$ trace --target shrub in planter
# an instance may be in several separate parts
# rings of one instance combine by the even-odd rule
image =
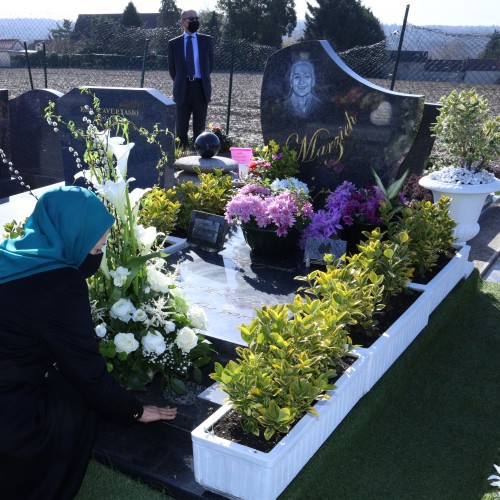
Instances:
[[[263,428],[264,438],[269,439],[276,433],[287,434],[294,423],[307,412],[317,415],[312,402],[330,397],[324,392],[333,388],[330,382],[341,357],[347,354],[345,322],[346,312],[337,309],[332,302],[307,299],[303,300],[298,294],[293,303],[269,307],[265,306],[257,312],[257,316],[248,326],[244,325],[240,327],[243,339],[248,343],[248,348],[237,347],[239,359],[229,362],[224,368],[220,363],[215,363],[215,372],[211,376],[228,395],[233,407],[243,418],[243,429],[258,436]]]
[[[407,246],[411,253],[411,259],[416,271],[416,277],[421,278],[438,263],[439,258],[443,255],[450,258],[453,250],[453,231],[456,224],[449,214],[450,198],[443,197],[435,205],[429,201],[413,201],[410,206],[404,208],[395,213],[390,206],[382,204],[381,208],[382,218],[388,229],[388,237],[392,241],[400,231],[406,231],[409,236]]]
[[[369,266],[371,260],[348,257],[344,256],[334,260],[331,256],[325,256],[326,270],[314,270],[305,277],[297,277],[297,279],[308,283],[307,287],[301,288],[305,293],[321,301],[331,302],[337,310],[343,314],[346,325],[357,325],[368,332],[376,326],[376,320],[373,316],[374,312],[383,310],[383,277],[374,272]]]
[[[143,197],[139,214],[140,223],[146,227],[153,226],[159,231],[167,235],[173,231],[177,223],[177,218],[181,205],[179,201],[169,197],[163,188],[155,187]]]
[[[149,207],[157,203],[166,207],[172,204],[179,204],[179,210],[177,214],[177,222],[174,231],[178,236],[185,236],[187,233],[191,216],[191,212],[194,210],[202,211],[218,215],[224,215],[225,208],[233,193],[232,179],[229,175],[225,175],[222,170],[216,169],[211,173],[204,173],[198,172],[199,176],[199,185],[191,181],[186,181],[172,188],[165,190],[159,188],[145,195],[145,201]],[[162,227],[161,214],[152,208],[151,213],[146,215],[158,216],[156,227]],[[170,219],[170,214],[165,215]],[[164,194],[159,194],[163,191]]]

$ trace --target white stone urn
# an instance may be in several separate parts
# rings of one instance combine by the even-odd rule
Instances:
[[[496,179],[490,183],[473,185],[465,184],[455,184],[443,182],[433,179],[429,176],[424,176],[419,180],[419,184],[423,187],[432,191],[435,203],[443,196],[451,197],[450,208],[450,216],[454,219],[457,224],[454,233],[457,245],[463,245],[479,233],[480,227],[478,220],[485,201],[488,194],[493,192],[500,191],[500,180]]]

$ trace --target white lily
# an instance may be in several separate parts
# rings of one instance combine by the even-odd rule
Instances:
[[[134,220],[137,220],[140,203],[139,203],[142,198],[147,192],[151,191],[151,188],[141,189],[143,188],[135,188],[129,195],[130,202],[132,210]],[[134,180],[134,178],[130,178],[129,181]]]
[[[127,174],[128,165],[128,160],[131,149],[134,147],[135,143],[121,144],[125,140],[120,137],[112,137],[109,142],[109,148],[116,159],[117,163],[116,172],[118,177],[126,178]],[[119,138],[122,141],[118,141]]]
[[[103,185],[95,186],[98,194],[110,202],[115,208],[118,215],[122,222],[127,223],[126,198],[126,191],[127,183],[131,181],[132,179],[127,180],[121,179],[114,181],[107,179]]]
[[[151,249],[157,238],[157,232],[155,227],[151,226],[146,228],[142,225],[138,225],[134,227],[134,232],[137,240],[141,248],[141,255],[146,255],[150,253]]]
[[[106,278],[110,279],[109,269],[108,267],[106,255],[106,246],[105,244],[102,248],[103,256],[100,265],[100,269],[103,273]]]
[[[488,480],[496,480],[492,482],[491,485],[496,487],[500,489],[500,475],[498,476],[496,475],[492,475],[488,477]],[[500,474],[500,466],[494,464],[494,466],[497,472]]]

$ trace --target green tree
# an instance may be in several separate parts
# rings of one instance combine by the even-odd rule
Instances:
[[[282,37],[286,35],[290,36],[294,29],[297,21],[295,9],[295,0],[218,0],[217,7],[219,11],[226,13],[227,23],[224,31],[235,37],[250,40],[265,45],[280,47],[282,42]]]
[[[158,19],[158,26],[164,28],[179,27],[178,22],[181,16],[181,9],[177,7],[175,0],[161,0],[161,5],[159,11],[160,15]]]
[[[498,30],[494,30],[494,31],[484,50],[479,57],[485,59],[495,59],[500,58],[500,33]]]
[[[120,20],[120,24],[126,27],[142,27],[143,22],[141,17],[133,3],[134,2],[129,2],[125,8]]]
[[[50,38],[55,40],[66,39],[70,38],[73,31],[72,24],[71,20],[64,19],[61,26],[58,22],[56,28],[50,29]]]
[[[201,29],[202,32],[208,34],[217,39],[221,36],[221,31],[224,21],[224,16],[221,14],[214,11],[206,10],[199,12]]]
[[[337,51],[344,51],[354,47],[371,45],[386,39],[379,20],[373,14],[370,9],[363,6],[359,0],[317,0],[317,7],[307,3],[307,8],[304,33],[301,40],[312,40],[327,39]]]

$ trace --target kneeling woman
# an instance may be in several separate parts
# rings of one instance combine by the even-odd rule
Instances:
[[[71,499],[78,492],[91,456],[95,434],[97,413],[118,424],[175,419],[176,409],[142,405],[132,394],[122,388],[107,371],[104,360],[100,355],[92,321],[86,278],[96,272],[102,258],[102,248],[114,219],[97,197],[87,189],[76,187],[60,187],[47,192],[40,198],[26,224],[23,238],[0,242],[0,497],[4,500],[35,499]]]

